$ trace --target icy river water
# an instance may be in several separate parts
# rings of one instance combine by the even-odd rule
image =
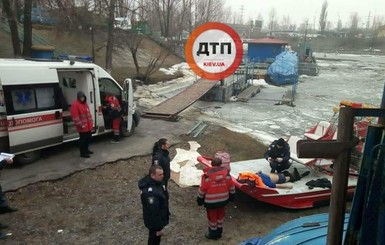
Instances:
[[[363,103],[369,103],[376,106],[380,105],[385,83],[385,56],[371,56],[328,54],[319,53],[318,57],[324,57],[329,59],[318,59],[320,70],[319,76],[301,76],[294,103],[295,107],[284,105],[275,105],[282,95],[289,88],[285,87],[276,87],[265,84],[259,93],[247,102],[229,102],[225,103],[197,101],[192,106],[199,109],[204,113],[196,120],[200,119],[217,123],[237,132],[246,133],[265,143],[271,142],[274,138],[281,137],[287,138],[291,135],[302,136],[305,130],[309,129],[321,120],[330,120],[333,115],[333,107],[338,105],[342,99]],[[172,91],[177,91],[191,84],[193,79],[185,79],[178,82],[174,82],[152,86],[150,90],[158,95],[167,97],[171,96],[169,87],[173,87]]]

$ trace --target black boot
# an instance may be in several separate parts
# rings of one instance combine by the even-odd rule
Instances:
[[[0,240],[5,240],[7,237],[7,235],[3,234],[5,233],[0,232]]]
[[[293,182],[294,182],[299,180],[304,177],[310,174],[310,171],[307,171],[302,174],[299,174],[298,170],[296,169],[298,168],[294,168],[294,170],[292,174],[290,174],[290,180],[288,181]]]
[[[224,228],[218,228],[217,231],[217,238],[220,239],[222,237],[223,229]]]
[[[301,178],[308,176],[310,173],[310,171],[308,171],[304,172],[302,175],[301,173]]]
[[[0,207],[0,214],[9,213],[15,212],[19,210],[18,209],[7,206],[3,207]]]
[[[119,135],[114,135],[112,140],[109,142],[114,143],[119,143],[120,142],[120,138]]]
[[[294,176],[294,181],[297,181],[301,179],[301,177],[297,169],[298,168],[294,168],[293,174]]]
[[[9,228],[9,226],[4,224],[1,224],[0,222],[0,229],[5,229]]]
[[[219,239],[217,234],[218,230],[213,230],[209,228],[208,227],[208,231],[205,235],[206,238],[212,240],[217,240]]]

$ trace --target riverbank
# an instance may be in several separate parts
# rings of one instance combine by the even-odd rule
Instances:
[[[108,163],[98,167],[81,171],[55,181],[47,181],[34,184],[21,188],[14,192],[7,193],[11,205],[19,208],[19,212],[3,215],[1,222],[11,226],[3,232],[13,233],[8,239],[7,244],[144,244],[147,236],[147,231],[143,225],[139,190],[136,182],[147,173],[151,159],[150,155],[144,155]],[[305,210],[289,210],[258,202],[238,191],[234,203],[228,204],[223,238],[215,244],[236,244],[250,237],[267,234],[270,230],[285,222],[298,217],[327,211],[328,207]],[[163,239],[163,244],[213,244],[204,237],[207,226],[206,215],[203,208],[197,206],[195,198],[197,187],[181,188],[172,181],[169,183],[171,217],[170,224],[166,229],[166,235]],[[171,147],[170,151],[171,159],[176,155],[176,148],[188,149],[190,140],[197,141],[202,147],[197,151],[203,155],[212,155],[219,150],[225,151],[230,153],[232,161],[236,161],[261,157],[267,147],[247,135],[234,132],[215,124],[209,124],[208,128],[199,138],[193,138],[184,134],[189,130],[181,130],[176,144]],[[166,123],[176,128],[190,124],[186,122],[192,118],[196,118],[195,112],[186,112],[181,122],[172,122]],[[156,130],[168,134],[162,130],[171,130],[161,127]]]

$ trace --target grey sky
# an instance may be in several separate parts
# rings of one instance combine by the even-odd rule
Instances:
[[[225,0],[225,6],[231,6],[233,12],[236,12],[239,16],[241,12],[241,7],[243,4],[243,20],[244,22],[250,19],[257,19],[260,12],[266,25],[268,19],[269,13],[272,8],[275,8],[279,23],[281,23],[283,16],[289,15],[292,22],[299,24],[304,22],[306,18],[309,20],[309,25],[314,23],[318,29],[318,21],[324,0]],[[369,18],[372,22],[374,16],[382,18],[384,21],[385,11],[385,0],[328,0],[328,21],[331,21],[333,25],[337,24],[339,17],[341,20],[344,27],[349,22],[351,14],[357,12],[360,19],[360,27],[363,27]]]

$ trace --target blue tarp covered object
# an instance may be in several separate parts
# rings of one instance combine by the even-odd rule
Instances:
[[[267,73],[268,77],[267,82],[277,86],[284,85],[290,85],[294,84],[298,82],[298,59],[295,53],[288,51],[284,51],[276,57],[274,62],[268,67]]]
[[[267,235],[263,237],[256,237],[242,242],[238,245],[288,245],[286,244],[295,245],[325,245],[327,242],[327,235],[329,216],[328,218],[328,213],[323,213],[303,217],[290,221],[280,226],[273,230]],[[347,227],[349,220],[350,214],[346,213],[345,216],[343,230],[345,236]]]

